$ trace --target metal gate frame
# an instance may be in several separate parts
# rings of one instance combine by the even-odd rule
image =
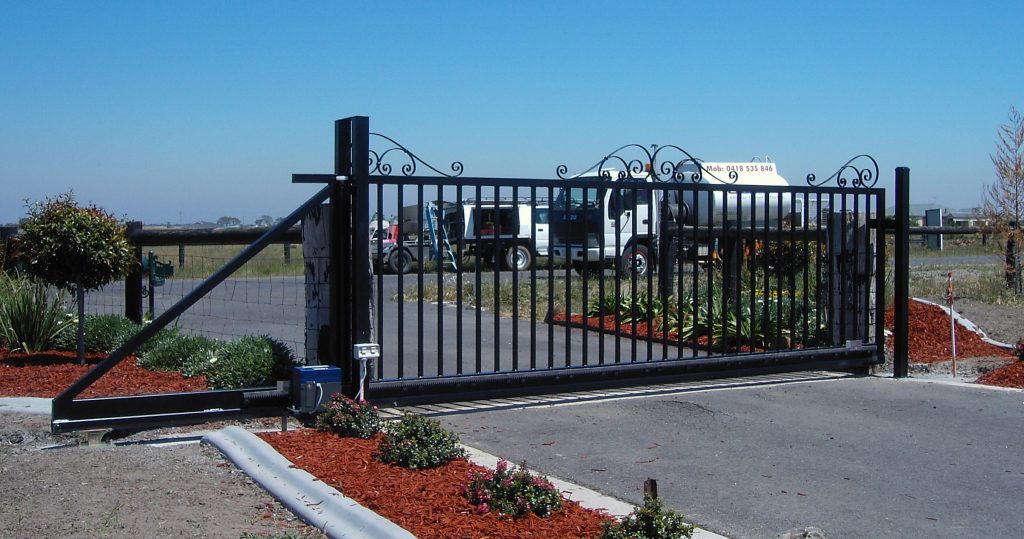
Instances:
[[[876,322],[874,340],[869,344],[850,342],[827,348],[768,352],[750,355],[620,364],[571,366],[559,368],[516,368],[512,371],[462,373],[460,362],[459,372],[442,375],[388,378],[381,376],[388,357],[383,357],[369,381],[369,394],[376,401],[392,403],[420,403],[490,396],[546,392],[569,385],[579,388],[665,381],[811,369],[852,370],[865,373],[868,365],[882,363],[884,356],[883,323],[884,319],[885,217],[885,191],[873,187],[878,177],[877,163],[872,170],[853,166],[850,160],[827,180],[816,181],[812,174],[804,191],[818,188],[835,193],[868,193],[875,198],[876,213],[866,225],[877,234],[873,278],[878,298],[872,307]],[[336,175],[294,175],[293,182],[345,182],[351,191],[351,216],[344,221],[352,233],[345,241],[350,250],[342,266],[343,282],[349,284],[344,292],[337,288],[337,304],[345,307],[337,315],[340,331],[334,330],[330,357],[343,359],[338,363],[346,363],[344,392],[355,396],[358,380],[359,365],[352,352],[354,344],[377,341],[372,330],[373,286],[369,242],[355,240],[370,237],[370,194],[375,188],[379,193],[384,184],[419,186],[422,205],[422,186],[460,185],[475,188],[511,181],[507,178],[463,178],[461,162],[452,163],[453,174],[444,174],[389,137],[379,136],[395,146],[383,151],[370,151],[368,117],[354,117],[336,121]],[[579,183],[586,186],[588,180],[565,178],[565,167],[559,167],[560,180],[527,180],[520,189],[544,188]],[[383,158],[392,151],[409,159],[399,178],[391,176],[391,167]],[[427,166],[439,176],[416,176],[417,165]],[[826,188],[819,186],[834,179],[838,187]],[[730,235],[729,230],[711,230],[713,234]],[[461,333],[455,344],[457,354],[462,343]],[[852,186],[843,174],[853,173]]]

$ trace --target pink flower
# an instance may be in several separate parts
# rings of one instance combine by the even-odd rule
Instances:
[[[476,514],[485,514],[489,513],[489,508],[487,503],[481,503],[477,508],[476,512],[478,513]]]

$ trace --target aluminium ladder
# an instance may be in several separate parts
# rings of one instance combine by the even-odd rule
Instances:
[[[457,262],[452,248],[448,239],[446,231],[441,218],[441,214],[439,208],[432,202],[427,202],[424,208],[424,215],[427,223],[430,236],[434,259],[439,261],[440,264],[451,264],[453,271],[458,271]]]

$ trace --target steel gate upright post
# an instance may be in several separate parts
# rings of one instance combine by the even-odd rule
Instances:
[[[132,235],[142,231],[143,223],[139,221],[129,221],[126,226],[126,233],[132,248],[135,262],[126,276],[124,289],[125,297],[125,317],[137,324],[142,324],[143,318],[142,273],[142,247]]]
[[[332,277],[338,274],[338,269],[347,268],[346,279],[331,287],[332,318],[338,317],[339,325],[332,325],[332,352],[338,365],[342,367],[342,389],[344,394],[355,397],[359,383],[359,364],[353,353],[353,344],[371,342],[370,304],[372,283],[369,262],[369,163],[369,118],[364,116],[357,116],[335,121],[335,173],[339,176],[348,176],[348,192],[341,197],[347,201],[348,211],[333,211],[339,208],[332,195]],[[364,399],[368,396],[364,389]],[[340,184],[335,192],[339,192]]]
[[[910,168],[899,166],[896,170],[895,188],[896,208],[894,272],[894,335],[893,376],[898,378],[908,376],[909,350],[908,319],[909,281],[909,212]]]

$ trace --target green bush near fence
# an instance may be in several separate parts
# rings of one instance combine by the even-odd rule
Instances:
[[[267,336],[247,336],[225,344],[213,352],[202,369],[202,373],[206,375],[208,384],[213,389],[228,389],[271,385],[292,367],[296,362],[294,357],[286,346]]]
[[[84,323],[85,349],[87,353],[109,353],[121,346],[129,338],[140,330],[141,326],[122,316],[114,315],[86,315]],[[76,340],[77,336],[74,332],[64,332],[53,343],[53,348],[66,351],[75,351],[77,346]]]
[[[46,350],[52,347],[52,343],[68,335],[74,338],[73,327],[77,320],[64,306],[66,294],[58,290],[51,298],[46,285],[28,278],[19,276],[12,277],[0,271],[0,344],[12,350],[21,350],[31,353]]]
[[[177,371],[188,377],[205,375],[210,389],[233,389],[271,385],[290,376],[291,368],[298,363],[289,347],[279,341],[268,336],[246,336],[234,341],[227,342],[215,340],[201,335],[185,335],[175,332],[158,339],[147,349],[138,354],[137,364],[146,369],[162,371]]]
[[[219,341],[200,335],[186,335],[180,334],[176,331],[169,331],[161,338],[156,336],[148,347],[137,354],[137,364],[145,369],[157,371],[177,371],[186,377],[193,377],[202,374],[206,364],[214,352],[223,345]]]

